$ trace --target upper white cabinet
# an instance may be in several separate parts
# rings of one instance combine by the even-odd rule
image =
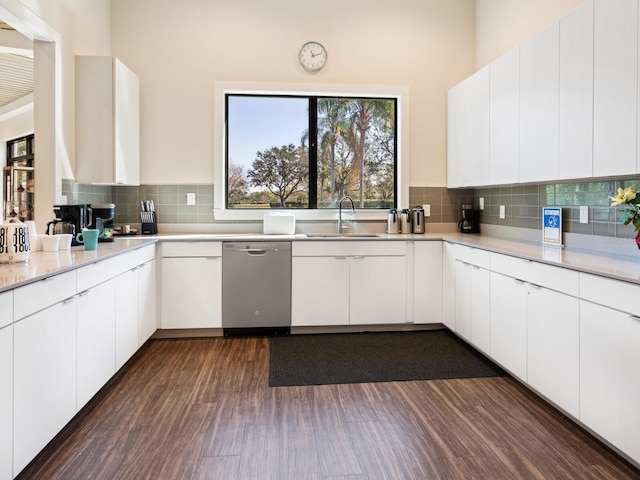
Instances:
[[[558,176],[562,179],[591,177],[593,173],[593,46],[594,11],[593,0],[589,0],[560,20],[559,121],[559,153]]]
[[[140,161],[139,120],[140,116],[139,97],[139,79],[129,68],[116,58],[103,56],[75,56],[75,135],[76,181],[85,183],[140,185],[139,165]]]
[[[637,68],[638,64],[638,40],[637,36],[638,8],[638,0],[595,0],[594,33],[594,106],[593,175],[597,177],[604,176],[632,174],[636,172],[636,149],[638,94]]]
[[[555,180],[558,178],[559,93],[559,23],[555,23],[520,46],[520,132],[519,155],[520,170],[519,181],[525,182]]]
[[[490,72],[488,67],[479,71],[449,91],[449,116],[450,120],[448,142],[448,185],[459,187],[489,184],[489,86]]]
[[[519,132],[520,110],[519,90],[520,62],[520,50],[515,48],[493,62],[490,66],[490,184],[516,183],[519,179]]]

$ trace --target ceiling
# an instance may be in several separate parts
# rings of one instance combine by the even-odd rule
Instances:
[[[6,52],[0,45],[0,108],[28,94],[33,92],[33,58],[12,52],[8,48]],[[10,26],[0,20],[0,30],[13,30]]]

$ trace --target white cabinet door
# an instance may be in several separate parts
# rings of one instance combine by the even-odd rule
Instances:
[[[116,303],[115,296],[117,277],[79,294],[77,305],[77,409],[81,409],[114,374],[116,370],[116,362],[115,358],[116,350]]]
[[[383,324],[402,323],[406,322],[406,256],[355,256],[350,259],[350,324]]]
[[[593,175],[596,177],[631,174],[637,172],[636,157],[637,114],[638,66],[638,42],[637,38],[638,10],[638,0],[595,0],[594,21],[594,121],[593,144]]]
[[[292,326],[349,325],[349,257],[292,257]]]
[[[640,427],[640,409],[637,402],[640,397],[640,319],[612,309],[585,301],[580,301],[580,420],[586,425],[636,461],[640,461],[640,443],[637,438]]]
[[[456,259],[455,278],[456,301],[455,310],[455,331],[470,342],[472,338],[472,281],[472,266],[469,264]]]
[[[139,324],[139,306],[138,267],[122,274],[116,278],[115,291],[115,371],[119,370],[133,354],[137,351],[139,344],[138,334]]]
[[[525,283],[512,277],[492,272],[491,279],[491,356],[506,369],[522,380],[526,382],[526,354],[526,327],[527,323],[526,316],[526,307],[527,295]]]
[[[454,251],[455,245],[447,242],[443,242],[442,286],[443,324],[450,329],[455,331],[455,304],[456,300],[455,289],[455,268],[456,264]]]
[[[527,383],[575,418],[579,418],[579,379],[580,375],[579,360],[580,356],[579,345],[579,299],[544,288],[529,285],[527,303]]]
[[[76,414],[76,299],[72,298],[65,302],[59,303],[17,322],[14,327],[14,474],[20,472],[35,456],[63,427]]]
[[[138,312],[139,330],[138,334],[139,346],[145,343],[153,334],[157,329],[157,297],[156,268],[156,259],[142,264],[139,269],[139,304]]]
[[[490,330],[491,314],[490,310],[491,300],[490,296],[491,292],[490,271],[472,264],[471,269],[471,290],[470,294],[471,300],[471,340],[474,346],[490,355]]]
[[[490,185],[514,183],[519,182],[519,123],[520,119],[519,92],[519,48],[515,48],[499,58],[490,64]]]
[[[448,156],[448,170],[451,174],[449,186],[461,186],[484,185],[488,184],[489,176],[489,68],[485,67],[474,74],[452,89],[449,95],[449,114],[452,118],[450,125],[452,129],[448,136],[448,146],[450,154]]]
[[[544,181],[558,179],[558,147],[559,107],[558,103],[559,85],[559,24],[555,23],[542,31],[520,46],[520,160],[520,182]]]
[[[592,161],[593,157],[593,43],[594,27],[593,0],[587,0],[584,4],[574,10],[560,20],[559,123],[559,179],[570,179],[591,177],[593,173]]]
[[[183,258],[162,258],[162,276],[161,325],[163,329],[204,328],[222,328],[221,320],[222,272],[221,257],[195,257]]]
[[[418,324],[443,323],[443,262],[442,241],[415,241],[414,246],[413,306],[413,323]]]
[[[13,478],[12,465],[13,460],[12,456],[13,430],[13,326],[11,325],[0,329],[0,479],[5,480]]]
[[[13,322],[13,291],[9,291],[0,293],[0,328],[1,328]]]
[[[76,178],[78,182],[139,185],[139,78],[118,59],[105,56],[76,56],[75,61]]]

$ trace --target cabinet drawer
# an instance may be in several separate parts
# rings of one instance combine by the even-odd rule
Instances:
[[[221,256],[222,252],[222,242],[200,241],[190,241],[186,242],[182,241],[180,242],[162,242],[161,247],[162,257],[212,257]]]
[[[7,291],[0,294],[0,328],[12,323],[13,317],[13,291]]]
[[[402,256],[406,255],[406,242],[402,241],[331,241],[304,241],[292,243],[292,256],[365,256]]]
[[[73,296],[76,294],[76,271],[72,271],[49,277],[40,281],[18,288],[14,290],[14,312],[13,319],[16,321]]]
[[[570,295],[574,296],[578,296],[579,292],[579,275],[577,271],[572,270],[561,267],[557,267],[534,261],[527,260],[500,254],[491,253],[491,270],[495,272],[509,276],[543,287]]]
[[[110,258],[82,267],[77,270],[77,291],[81,292],[117,276],[127,270],[126,263],[128,259],[127,254],[123,254],[115,257]]]
[[[638,304],[638,299],[640,295],[640,286],[630,283],[584,273],[579,273],[580,285],[580,298],[595,303],[602,305],[631,314],[635,316],[640,316],[640,308]]]
[[[490,265],[491,253],[485,250],[456,244],[454,245],[455,257],[457,260],[484,268],[489,269]]]

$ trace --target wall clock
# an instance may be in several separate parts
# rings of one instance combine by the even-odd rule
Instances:
[[[313,41],[309,41],[302,46],[299,52],[299,61],[303,68],[310,72],[314,72],[319,70],[325,66],[328,57],[326,49],[321,43]]]

